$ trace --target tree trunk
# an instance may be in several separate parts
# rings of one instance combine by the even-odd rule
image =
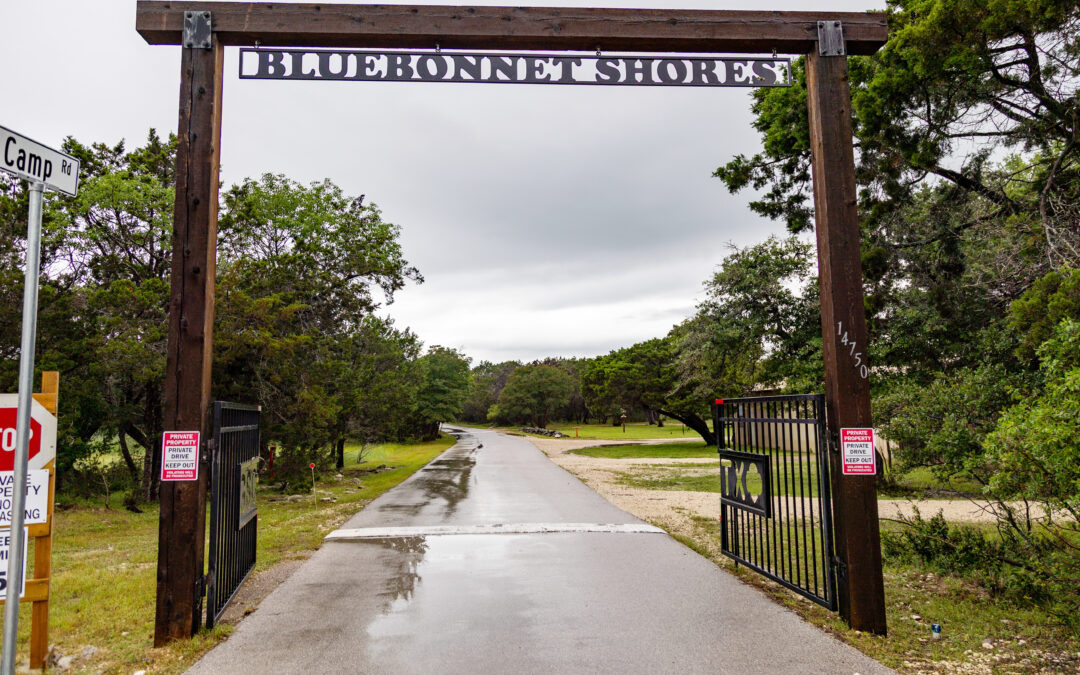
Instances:
[[[706,444],[711,444],[715,442],[715,434],[709,429],[708,424],[697,415],[692,413],[684,414],[676,414],[663,409],[657,409],[659,413],[679,421],[697,433],[702,437]]]
[[[143,468],[142,491],[147,501],[153,502],[158,500],[160,483],[160,448],[163,425],[163,413],[160,400],[160,390],[156,387],[151,385],[146,389],[143,419],[146,432],[145,436],[138,428],[129,428],[129,433],[133,439],[145,448],[145,452]]]
[[[127,466],[133,481],[139,480],[139,472],[138,468],[133,460],[127,441],[127,435],[122,427],[118,433],[118,440],[124,461]]]
[[[344,469],[345,463],[344,457],[345,439],[344,437],[337,439],[336,448],[336,457],[337,459],[336,468],[340,470]]]

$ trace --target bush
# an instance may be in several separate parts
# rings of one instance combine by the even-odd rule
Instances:
[[[60,492],[65,498],[88,499],[104,498],[106,507],[111,508],[122,505],[132,508],[138,503],[139,483],[132,475],[125,463],[114,456],[99,452],[76,460],[65,472]],[[114,499],[118,496],[124,494],[120,504]]]
[[[940,513],[927,520],[916,510],[915,518],[902,520],[902,530],[882,532],[882,554],[886,561],[925,566],[937,572],[969,579],[996,596],[1021,606],[1039,604],[1072,629],[1080,629],[1080,586],[1077,582],[1077,540],[1056,538],[1053,533],[1031,530],[1024,534],[1020,530],[1000,528],[994,534],[970,524],[949,524]]]

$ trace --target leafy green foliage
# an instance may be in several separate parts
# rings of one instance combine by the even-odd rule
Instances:
[[[224,192],[219,224],[213,393],[217,398],[263,405],[264,438],[283,445],[278,471],[330,461],[333,448],[340,454],[346,436],[364,440],[399,439],[418,432],[442,402],[428,363],[421,364],[418,337],[374,313],[408,282],[423,279],[405,260],[398,241],[399,227],[383,221],[378,209],[346,194],[329,180],[306,185],[269,173],[258,180],[248,179]],[[153,460],[160,442],[171,267],[176,138],[162,139],[151,130],[144,146],[128,151],[122,143],[84,145],[70,138],[63,147],[82,161],[83,177],[78,198],[48,196],[45,213],[37,367],[62,372],[59,461],[61,481],[75,474],[75,465],[93,453],[119,449],[131,479],[140,483],[145,497],[154,496]],[[0,256],[6,263],[0,276],[0,318],[0,388],[12,391],[17,367],[19,306],[27,199],[18,182],[0,178]],[[425,385],[428,397],[420,408],[418,395]],[[449,405],[456,407],[459,395],[451,394]]]
[[[423,374],[416,363],[421,345],[414,334],[396,329],[390,320],[373,317],[380,304],[377,291],[389,302],[408,280],[422,281],[418,272],[406,264],[398,241],[399,227],[383,221],[377,208],[350,197],[328,180],[304,186],[281,175],[266,174],[257,181],[248,179],[226,191],[219,226],[219,254],[215,332],[214,392],[218,398],[262,404],[266,436],[281,444],[282,473],[300,485],[310,461],[323,466],[340,453],[347,436],[369,441],[401,438],[415,430],[410,415]]]
[[[708,397],[699,395],[693,387],[681,385],[676,376],[680,361],[676,337],[668,337],[649,340],[589,361],[582,369],[581,388],[585,403],[594,414],[611,418],[617,423],[623,415],[635,410],[642,410],[678,420],[710,442],[711,432],[705,420],[708,414]]]
[[[414,409],[411,415],[411,423],[418,431],[418,437],[423,440],[432,440],[437,437],[440,423],[454,420],[461,414],[471,383],[468,357],[451,348],[433,346],[417,363],[421,378]]]
[[[1078,581],[1076,545],[1079,541],[1074,532],[1067,534],[1064,540],[1042,530],[999,529],[995,532],[969,524],[949,524],[940,512],[927,520],[916,510],[914,518],[903,520],[901,530],[885,530],[882,534],[882,553],[886,562],[916,563],[943,574],[965,577],[973,580],[993,595],[1020,606],[1028,606],[1033,603],[1043,606],[1061,623],[1074,630],[1080,627],[1080,598],[1076,591]]]
[[[896,454],[903,470],[920,466],[932,467],[942,479],[974,468],[973,476],[984,483],[990,478],[989,471],[970,461],[983,455],[982,447],[987,434],[994,430],[1000,415],[1013,401],[1013,393],[1030,379],[1007,371],[1000,364],[988,364],[980,367],[958,370],[935,379],[927,385],[911,380],[901,382],[875,401],[876,427],[902,450]]]
[[[487,423],[489,410],[495,405],[512,372],[521,366],[521,362],[511,361],[494,364],[488,361],[482,361],[471,370],[472,382],[468,396],[464,402],[461,417],[463,421],[474,423]]]
[[[1021,499],[1045,505],[1052,512],[1064,511],[1067,519],[1058,525],[1078,535],[1077,519],[1080,515],[1080,322],[1067,320],[1059,324],[1052,338],[1043,343],[1038,350],[1045,387],[1039,395],[1020,401],[1002,416],[996,428],[986,440],[986,462],[994,471],[989,491],[1003,499]]]
[[[542,364],[533,364],[518,368],[510,375],[505,388],[501,391],[497,405],[493,407],[489,415],[491,419],[502,422],[529,424],[534,427],[545,428],[556,413],[565,408],[574,388],[572,378],[563,370],[555,366]]]
[[[1053,335],[1056,327],[1065,319],[1080,320],[1080,271],[1067,268],[1053,271],[1037,281],[1017,300],[1010,307],[1009,327],[1021,336],[1016,352],[1018,357],[1027,361],[1034,361],[1036,350]]]

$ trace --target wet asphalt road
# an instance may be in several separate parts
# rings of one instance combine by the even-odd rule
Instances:
[[[526,440],[470,429],[452,449],[349,520],[339,532],[372,538],[330,540],[238,626],[233,636],[210,652],[190,673],[725,673],[887,673],[891,671],[808,624],[664,534],[611,532],[620,529],[652,529],[614,506],[554,464]],[[559,532],[519,534],[445,534],[450,526],[489,526],[484,531],[544,529],[541,524]],[[388,527],[408,527],[409,536],[379,536]],[[423,533],[437,526],[439,534]]]

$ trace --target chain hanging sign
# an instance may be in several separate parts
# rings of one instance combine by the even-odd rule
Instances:
[[[473,83],[712,87],[791,87],[790,59],[770,57],[695,57],[548,55],[542,54],[376,51],[241,49],[240,79],[441,82]]]

